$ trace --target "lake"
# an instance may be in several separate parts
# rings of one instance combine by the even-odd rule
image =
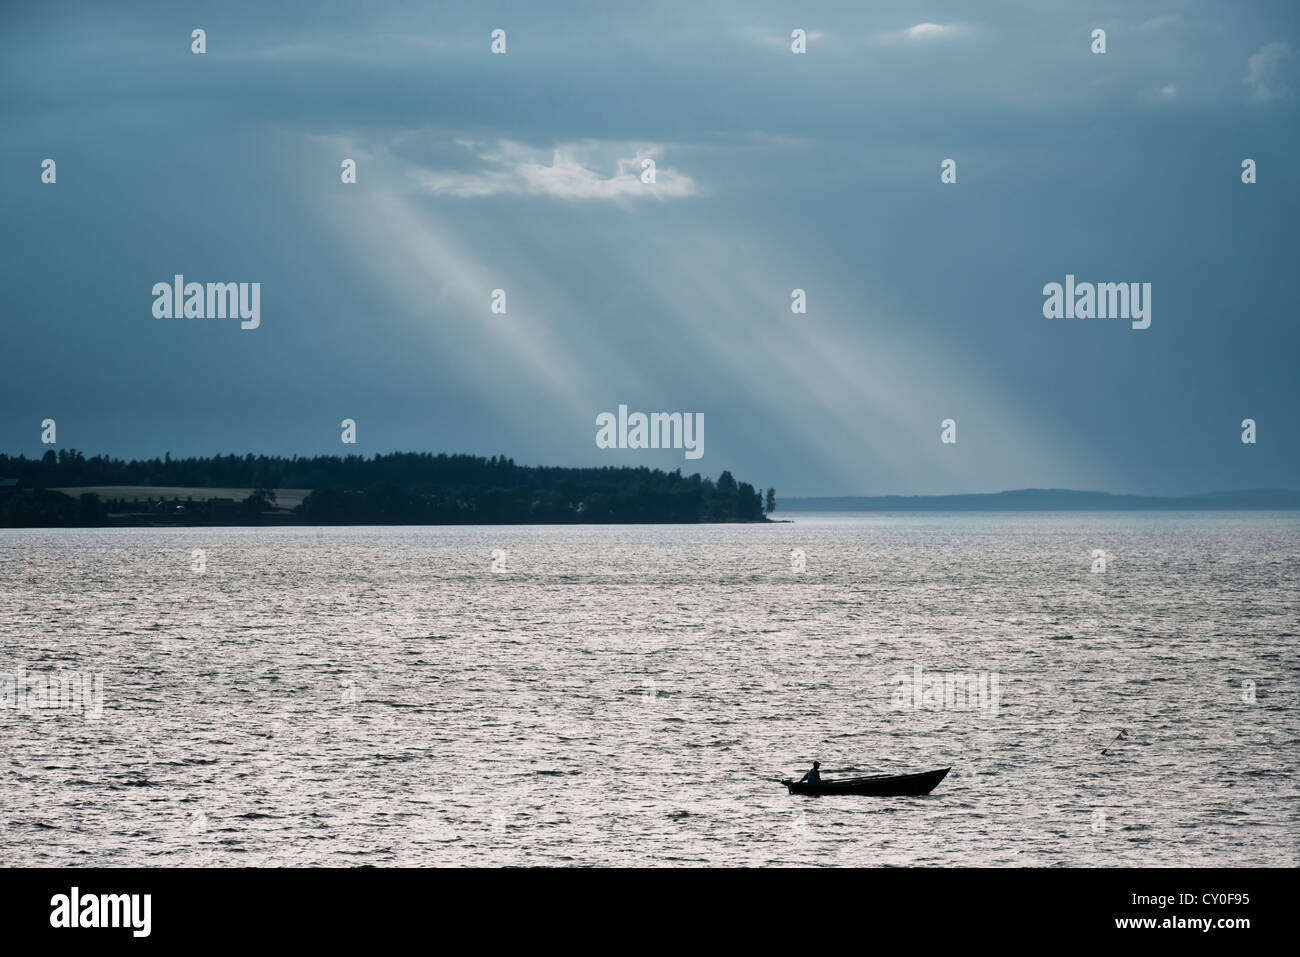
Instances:
[[[555,526],[0,530],[0,672],[34,681],[99,676],[100,706],[8,690],[0,721],[4,746],[2,858],[8,865],[984,865],[988,866],[1289,865],[1300,863],[1297,678],[1300,673],[1300,514],[1241,512],[795,514],[791,525]],[[847,774],[953,769],[931,796],[905,798],[791,796],[771,778],[802,774],[812,759]]]

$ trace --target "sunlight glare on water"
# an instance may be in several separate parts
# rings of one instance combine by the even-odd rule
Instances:
[[[72,709],[0,709],[5,795],[0,853],[9,865],[1160,865],[1296,865],[1300,520],[1293,514],[1231,513],[794,515],[794,524],[701,526],[0,530],[1,671],[103,673],[102,719]],[[795,797],[770,778],[801,773],[815,757],[827,768],[886,773],[954,768],[929,797]],[[895,708],[895,674],[991,672],[1000,679],[997,707],[971,710]],[[1106,572],[1091,573],[1093,549],[1106,551]],[[806,555],[802,573],[792,568],[792,549]]]

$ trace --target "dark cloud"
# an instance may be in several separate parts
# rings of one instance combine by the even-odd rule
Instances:
[[[697,4],[670,18],[633,5],[219,4],[159,12],[154,5],[7,6],[0,35],[5,319],[0,365],[0,448],[39,454],[40,419],[58,419],[60,445],[123,454],[338,451],[338,420],[357,418],[361,450],[441,449],[510,454],[523,463],[648,463],[741,475],[789,494],[982,491],[1030,485],[1163,493],[1296,484],[1296,327],[1289,309],[1297,224],[1293,58],[1265,52],[1295,48],[1295,18],[1286,4],[1192,4],[1136,15],[1129,5],[966,4],[823,4],[807,15],[776,4]],[[706,456],[698,462],[595,448],[595,416],[618,406],[706,413]],[[149,288],[179,271],[198,281],[261,281],[262,328],[153,319]],[[1153,325],[1043,319],[1041,287],[1069,273],[1085,280],[1152,282]],[[626,189],[645,155],[668,172],[655,199]],[[510,296],[507,316],[489,314],[489,293],[500,286]],[[808,55],[789,53],[791,28],[810,31]],[[488,53],[490,30],[508,29],[508,55]],[[1259,445],[1237,441],[1244,417],[1259,421]],[[958,420],[958,445],[939,444],[939,421]],[[809,315],[790,314],[790,291],[807,289]],[[359,161],[357,185],[338,182],[343,157]],[[1090,30],[1107,29],[1108,53],[1088,53]],[[41,185],[39,162],[57,158],[58,184]],[[189,53],[192,28],[207,29],[208,54]],[[939,184],[939,162],[957,160],[958,183]],[[1244,157],[1258,161],[1258,185],[1239,182]]]

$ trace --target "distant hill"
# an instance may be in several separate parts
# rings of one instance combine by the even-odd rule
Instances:
[[[1272,489],[1215,492],[1179,497],[1119,495],[1109,493],[1055,489],[1023,489],[996,493],[929,496],[862,496],[783,498],[778,502],[778,512],[841,511],[1000,511],[1113,510],[1281,510],[1300,509],[1300,491]]]

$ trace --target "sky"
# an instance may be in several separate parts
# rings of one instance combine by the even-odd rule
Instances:
[[[638,465],[735,476],[783,495],[942,494],[1048,486],[1152,495],[1300,485],[1295,289],[1300,222],[1299,9],[1293,2],[953,2],[427,3],[224,3],[65,3],[0,6],[0,303],[0,452],[42,455],[42,421],[56,420],[56,447],[130,458],[243,452],[294,455],[424,451],[506,455],[523,465]],[[179,273],[189,282],[260,282],[260,326],[242,330],[239,320],[156,318],[152,288]],[[705,451],[598,448],[596,417],[618,410],[704,414]],[[1044,287],[1076,281],[1151,283],[1151,322],[1044,317]],[[356,421],[356,444],[341,443],[343,418]],[[807,313],[792,313],[792,290],[805,290]],[[491,312],[493,289],[506,291],[506,313]],[[793,30],[806,31],[806,53],[791,52]],[[1255,160],[1257,183],[1241,182],[1245,158]],[[1256,443],[1241,442],[1245,418],[1256,421]],[[941,442],[943,420],[956,421],[956,442]],[[205,30],[206,53],[192,53],[193,30]],[[356,183],[342,182],[343,160],[356,161]],[[41,182],[44,159],[55,159],[55,183]],[[505,30],[506,53],[491,52],[495,29]],[[642,182],[643,160],[655,160],[655,183]],[[957,182],[940,181],[951,158]]]

